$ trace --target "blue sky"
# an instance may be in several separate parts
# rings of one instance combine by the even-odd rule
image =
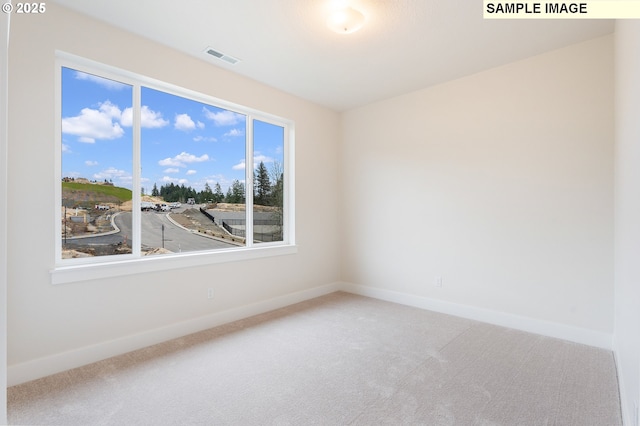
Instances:
[[[208,183],[213,190],[216,182],[220,184],[224,193],[235,179],[244,182],[245,164],[245,116],[234,112],[148,88],[142,86],[141,139],[142,187],[150,194],[155,182],[158,187],[170,183],[188,185],[199,191]],[[132,86],[66,68],[62,68],[62,176],[112,182],[117,186],[132,188]],[[256,165],[262,160],[270,171],[275,162],[283,163],[283,127],[254,120],[254,161]]]

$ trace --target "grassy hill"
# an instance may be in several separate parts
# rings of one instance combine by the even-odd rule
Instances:
[[[65,205],[76,204],[116,203],[121,203],[132,199],[132,191],[128,189],[109,185],[73,182],[62,182],[62,198],[67,201]]]

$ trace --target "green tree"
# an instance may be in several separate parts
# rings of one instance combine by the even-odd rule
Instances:
[[[271,188],[270,197],[271,205],[276,207],[276,210],[272,213],[271,217],[277,224],[277,236],[274,236],[276,240],[282,241],[283,237],[283,217],[284,195],[284,170],[282,164],[278,162],[274,162],[270,171],[271,177],[273,184]]]
[[[281,209],[283,208],[284,186],[284,173],[283,166],[278,162],[274,162],[270,171],[272,185],[270,189],[270,205],[275,206]]]
[[[245,201],[245,189],[244,184],[237,180],[234,180],[232,184],[227,193],[226,202],[230,203],[239,204],[243,204]]]
[[[213,192],[208,182],[205,185],[204,190],[199,193],[200,197],[202,200],[202,202],[208,202],[213,200],[214,196]]]
[[[269,174],[266,167],[262,161],[261,161],[258,166],[257,170],[254,171],[254,204],[259,205],[270,205],[269,199],[271,191],[271,183],[269,178]]]
[[[224,194],[222,191],[220,184],[216,182],[215,187],[214,194],[213,198],[215,203],[223,202],[224,200]]]
[[[193,188],[189,187],[185,187],[182,183],[178,189],[179,195],[179,199],[176,201],[184,202],[190,198],[194,198],[198,203],[204,202],[203,198],[200,193],[197,193]]]

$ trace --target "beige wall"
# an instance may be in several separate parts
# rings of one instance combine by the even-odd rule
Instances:
[[[216,67],[207,63],[47,3],[47,13],[40,15],[16,15],[13,21],[10,51],[9,168],[8,216],[10,227],[8,235],[9,255],[8,363],[11,368],[30,361],[84,348],[208,315],[336,282],[339,278],[338,240],[332,230],[337,227],[337,146],[339,138],[339,114]],[[52,286],[49,271],[54,265],[55,240],[53,214],[56,208],[54,169],[54,54],[56,49],[161,80],[232,102],[294,120],[296,127],[296,172],[297,254],[246,261]],[[207,287],[213,287],[216,294],[213,301],[207,300]]]
[[[621,20],[616,23],[615,45],[616,50],[616,142],[615,205],[616,209],[615,220],[615,322],[614,345],[617,361],[625,424],[637,424],[640,392],[640,263],[638,259],[640,252],[640,162],[640,57],[640,22],[636,20]]]
[[[607,36],[354,110],[343,114],[343,142],[340,154],[341,166],[343,280],[354,284],[575,327],[611,336],[613,325],[613,39]],[[442,276],[442,288],[434,286],[435,276]]]

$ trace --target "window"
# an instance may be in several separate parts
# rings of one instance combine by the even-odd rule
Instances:
[[[199,255],[293,245],[292,184],[292,154],[293,124],[286,120],[133,74],[60,54],[58,69],[60,81],[58,135],[60,146],[59,168],[60,180],[59,194],[60,212],[57,218],[57,268],[62,267],[180,256],[191,253]]]

